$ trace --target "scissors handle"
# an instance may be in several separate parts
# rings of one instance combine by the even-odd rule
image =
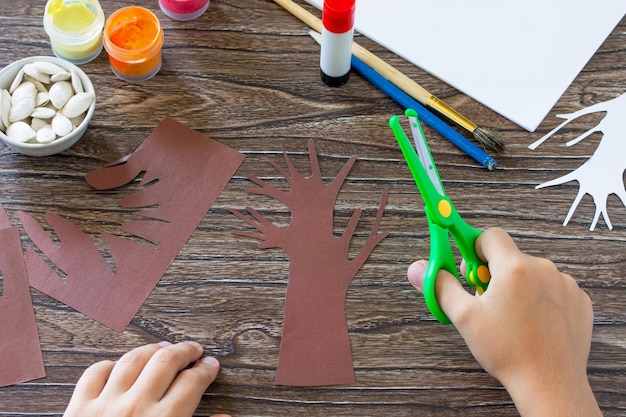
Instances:
[[[425,274],[423,287],[423,291],[425,302],[432,315],[440,322],[446,324],[452,323],[439,305],[436,295],[435,286],[438,272],[443,269],[449,272],[459,280],[459,276],[449,241],[449,236],[448,231],[429,219],[428,223],[431,241],[430,248],[429,262]],[[427,217],[429,217],[427,209]]]
[[[464,274],[467,282],[470,286],[474,287],[480,296],[487,289],[491,277],[487,264],[480,259],[476,252],[475,245],[478,238],[483,232],[470,226],[459,216],[459,219],[453,227],[449,229],[458,248],[461,255],[465,261],[466,267]]]
[[[459,275],[450,244],[450,234],[454,240],[457,247],[466,264],[465,278],[469,285],[475,288],[478,294],[482,294],[487,287],[490,279],[489,267],[477,256],[475,249],[475,241],[483,232],[468,225],[458,213],[447,196],[442,196],[436,207],[425,206],[425,210],[428,220],[431,243],[429,264],[425,274],[424,285],[424,295],[427,306],[435,318],[446,325],[452,323],[438,304],[435,291],[435,284],[438,271],[444,269],[460,280]]]

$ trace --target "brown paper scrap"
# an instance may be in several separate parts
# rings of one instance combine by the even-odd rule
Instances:
[[[86,180],[95,189],[106,190],[124,186],[144,172],[141,182],[142,189],[127,196],[120,201],[120,207],[131,209],[136,218],[121,225],[123,231],[141,239],[106,234],[102,237],[115,263],[115,273],[108,267],[102,254],[91,239],[68,220],[52,213],[46,213],[46,220],[56,234],[60,243],[55,242],[35,219],[25,213],[20,213],[22,225],[40,253],[29,247],[25,256],[30,285],[120,333],[125,329],[245,158],[243,154],[182,125],[171,118],[166,118],[159,125],[134,152],[86,175]],[[63,271],[65,277],[60,277],[48,263]]]
[[[18,227],[11,227],[0,204],[0,268],[3,290],[0,299],[0,386],[6,386],[45,377],[45,371],[40,343],[35,320],[27,274],[22,253],[21,243]]]

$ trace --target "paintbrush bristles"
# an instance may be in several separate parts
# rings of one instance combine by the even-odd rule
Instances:
[[[504,149],[504,144],[501,140],[497,138],[493,132],[478,127],[472,132],[474,137],[485,149],[490,150],[496,152],[502,152]]]

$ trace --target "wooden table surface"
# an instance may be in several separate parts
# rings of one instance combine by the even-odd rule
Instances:
[[[193,21],[172,21],[158,9],[157,0],[101,1],[106,16],[122,6],[134,4],[151,8],[161,20],[165,33],[162,70],[153,79],[135,84],[122,81],[111,72],[106,52],[81,68],[92,78],[97,94],[96,112],[84,137],[66,152],[50,157],[26,157],[0,145],[0,200],[13,224],[18,224],[17,211],[24,210],[40,220],[48,210],[74,221],[84,232],[97,237],[120,214],[103,207],[103,196],[89,191],[84,174],[133,151],[166,115],[246,155],[246,159],[124,333],[117,333],[36,290],[31,289],[47,374],[46,378],[0,389],[0,415],[61,415],[84,368],[97,360],[118,358],[122,353],[147,342],[196,340],[221,361],[223,370],[196,410],[200,417],[223,411],[238,416],[448,416],[519,415],[506,391],[478,365],[453,327],[437,323],[406,279],[406,269],[413,260],[428,257],[429,239],[422,203],[388,126],[389,117],[404,110],[357,74],[342,88],[328,88],[319,81],[319,46],[303,31],[303,24],[270,0],[213,0],[206,14]],[[595,323],[589,363],[590,382],[606,416],[626,415],[626,278],[626,209],[614,195],[609,198],[608,209],[614,228],[610,231],[601,219],[594,231],[588,230],[596,207],[587,194],[566,228],[562,223],[578,191],[577,181],[536,191],[535,186],[576,169],[592,155],[602,136],[598,134],[570,148],[564,143],[595,125],[593,117],[579,120],[535,150],[527,147],[561,122],[555,114],[571,112],[622,95],[626,84],[626,18],[622,20],[536,131],[532,134],[359,35],[358,41],[506,142],[506,152],[495,156],[500,164],[493,173],[481,167],[431,129],[425,129],[447,191],[467,221],[478,228],[503,226],[525,252],[552,259],[562,270],[573,275],[594,301]],[[317,388],[278,387],[274,385],[282,327],[289,261],[281,249],[259,249],[255,240],[232,234],[247,227],[227,209],[251,206],[278,221],[289,222],[290,212],[274,199],[246,193],[250,174],[281,185],[281,178],[269,162],[282,162],[283,147],[304,174],[309,166],[307,139],[315,139],[323,176],[331,180],[353,154],[358,158],[339,195],[335,211],[337,231],[344,228],[354,209],[363,208],[364,220],[357,230],[356,247],[367,237],[383,188],[390,192],[380,229],[390,233],[356,275],[347,294],[346,311],[357,381],[354,385]],[[45,1],[0,1],[0,67],[27,56],[52,54],[42,23]],[[23,245],[30,239],[21,228]]]

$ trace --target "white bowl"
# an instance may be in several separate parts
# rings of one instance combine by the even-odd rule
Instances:
[[[65,136],[48,143],[23,143],[10,139],[0,130],[0,140],[6,144],[9,148],[26,155],[33,156],[46,156],[55,154],[64,151],[76,143],[82,136],[86,130],[95,109],[95,98],[88,110],[85,118],[71,133]],[[95,91],[92,83],[89,78],[80,68],[73,64],[60,58],[48,56],[35,56],[22,59],[11,63],[0,71],[0,89],[8,89],[21,68],[26,64],[38,61],[44,61],[53,63],[65,69],[70,73],[73,69],[77,73],[82,83],[85,92],[91,92],[95,95]]]

